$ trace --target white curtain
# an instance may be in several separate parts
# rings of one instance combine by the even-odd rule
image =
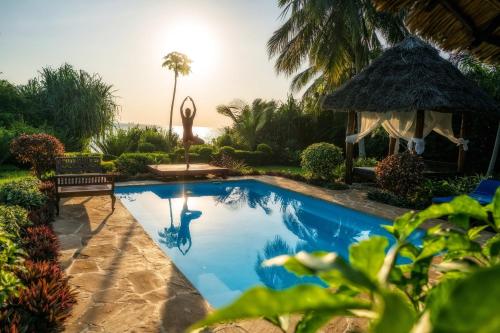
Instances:
[[[414,136],[416,125],[416,112],[389,112],[385,113],[365,112],[361,112],[361,121],[359,133],[354,134],[346,137],[346,143],[355,143],[370,134],[372,131],[381,126],[388,132],[391,137],[398,139],[402,139],[408,142],[408,149],[414,149],[418,154],[422,154],[425,149],[425,138],[429,133],[433,131],[445,137],[457,145],[463,145],[464,150],[468,150],[468,141],[463,138],[456,138],[453,133],[452,124],[452,113],[443,113],[431,111],[426,111],[424,123],[423,138],[415,138]],[[399,141],[395,147],[399,148]]]

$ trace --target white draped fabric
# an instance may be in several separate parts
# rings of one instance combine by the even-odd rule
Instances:
[[[415,138],[414,136],[416,125],[416,112],[389,112],[385,113],[367,112],[361,112],[361,120],[358,133],[346,137],[346,143],[356,143],[360,140],[368,135],[381,125],[386,130],[391,137],[398,139],[402,139],[408,142],[408,149],[414,149],[418,154],[422,154],[425,149],[425,138],[429,133],[433,131],[445,137],[458,146],[462,145],[464,150],[468,150],[468,140],[461,138],[456,138],[453,133],[452,124],[452,113],[443,113],[431,111],[425,111],[423,138]],[[396,149],[400,146],[397,143]]]

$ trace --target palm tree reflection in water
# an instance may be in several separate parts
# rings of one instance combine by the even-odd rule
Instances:
[[[170,227],[166,228],[164,232],[159,231],[160,242],[170,248],[177,246],[180,252],[185,256],[192,246],[192,241],[190,231],[190,224],[192,221],[201,217],[202,213],[201,211],[193,210],[189,210],[188,205],[188,197],[184,194],[184,201],[180,216],[180,226],[176,228],[173,224],[173,221],[171,209],[171,203],[169,198],[170,208],[170,216],[171,222]]]

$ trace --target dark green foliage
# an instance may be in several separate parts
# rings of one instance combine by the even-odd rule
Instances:
[[[16,276],[16,272],[22,267],[22,263],[24,259],[24,253],[12,239],[15,237],[7,233],[2,229],[0,227],[0,309],[7,299],[13,297],[17,297],[22,286],[21,280]],[[0,311],[0,324],[2,321],[2,316]]]
[[[69,317],[72,306],[76,303],[75,296],[75,292],[68,286],[68,280],[63,274],[57,263],[39,262],[39,263],[27,261],[25,265],[25,269],[18,272],[18,275],[25,287],[21,291],[18,297],[10,297],[7,302],[6,306],[0,310],[0,317],[2,317],[0,331],[29,332],[35,332],[46,333],[61,331],[65,319]]]
[[[156,150],[155,147],[155,145],[149,142],[140,142],[138,146],[138,152],[144,153],[148,153],[153,152]]]
[[[164,153],[126,153],[121,155],[117,160],[116,158],[115,164],[117,171],[125,175],[129,176],[133,176],[139,173],[147,173],[147,165],[157,164],[164,163],[169,163],[170,161],[169,155]]]
[[[221,154],[230,155],[228,156],[234,155],[235,151],[236,150],[232,147],[228,146],[224,146],[220,148],[219,149],[219,153]]]
[[[114,172],[116,169],[115,162],[113,161],[102,161],[101,163],[101,167],[104,172],[109,173]]]
[[[256,148],[256,151],[259,151],[265,154],[271,156],[273,152],[272,148],[268,145],[263,143],[259,144],[258,144]]]
[[[51,228],[45,225],[41,225],[39,226],[29,227],[25,230],[25,234],[22,240],[23,248],[26,252],[32,261],[56,261],[58,257],[59,247],[59,243],[57,237]]]
[[[406,151],[403,153],[389,156],[377,164],[375,168],[376,179],[379,186],[383,189],[403,198],[408,198],[411,193],[417,188],[421,186],[423,179],[424,164],[422,158],[410,152]]]
[[[32,225],[32,223],[29,218],[27,210],[19,206],[11,205],[0,205],[0,230],[10,235],[10,238],[17,243],[20,241],[24,230],[28,227]]]
[[[343,154],[341,149],[333,144],[323,142],[321,143],[317,143],[310,146],[303,151],[301,157],[301,165],[304,170],[310,173],[313,177],[328,180],[333,180],[335,168],[343,162]]]
[[[63,156],[65,151],[64,146],[58,139],[53,136],[46,134],[24,134],[11,141],[11,152],[18,161],[30,165],[36,176],[40,179],[42,175],[55,169],[56,158]]]
[[[39,77],[31,80],[24,86],[20,88],[21,93],[28,102],[27,108],[23,110],[22,116],[25,121],[35,126],[42,124],[47,124],[54,129],[56,134],[69,150],[81,150],[87,147],[91,138],[104,135],[106,131],[112,127],[118,110],[112,86],[105,83],[98,74],[90,74],[82,70],[77,70],[67,63],[56,69],[46,68],[41,69]]]
[[[45,204],[47,199],[45,195],[38,190],[39,180],[33,177],[28,177],[8,182],[0,185],[0,203],[11,205],[17,205],[29,210],[41,208]]]

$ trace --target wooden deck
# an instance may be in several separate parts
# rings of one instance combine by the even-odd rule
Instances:
[[[196,164],[191,164],[189,169],[186,169],[186,164],[170,164],[148,165],[148,169],[155,174],[164,177],[194,176],[203,176],[210,175],[225,176],[229,173],[229,169],[210,165],[208,164],[194,163]]]

